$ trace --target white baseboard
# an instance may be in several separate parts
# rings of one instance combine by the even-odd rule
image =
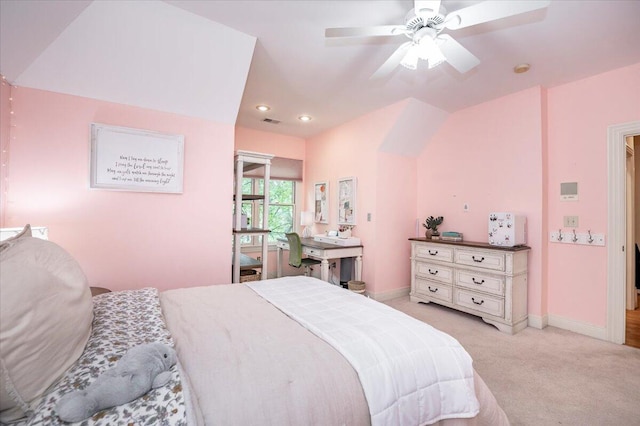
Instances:
[[[538,316],[529,314],[528,317],[528,326],[531,327],[538,329],[542,329],[548,326],[549,324],[549,320],[548,315]]]
[[[368,292],[367,293],[370,297],[377,301],[382,302],[396,298],[406,296],[408,296],[410,291],[410,287],[406,287],[404,288],[398,289],[386,292],[376,293],[375,294]]]
[[[598,327],[594,325],[555,315],[550,315],[546,314],[542,316],[528,314],[528,325],[533,328],[542,329],[548,326],[552,326],[602,340],[607,340],[606,335],[606,329],[602,327]]]
[[[606,328],[597,326],[579,321],[562,317],[555,315],[548,315],[548,325],[585,335],[591,337],[603,340],[608,340],[607,337]]]

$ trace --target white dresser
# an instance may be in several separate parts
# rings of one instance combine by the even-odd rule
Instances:
[[[411,286],[410,299],[414,302],[432,302],[482,317],[484,321],[495,326],[501,331],[513,334],[527,327],[527,258],[530,247],[525,246],[513,247],[495,247],[486,243],[468,242],[448,242],[423,238],[411,238]]]

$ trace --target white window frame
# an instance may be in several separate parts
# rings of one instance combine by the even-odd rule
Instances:
[[[299,233],[299,220],[295,220],[300,216],[300,211],[299,207],[302,200],[302,182],[297,181],[293,181],[294,185],[293,188],[294,192],[293,213],[293,230]],[[257,252],[261,251],[260,236],[255,235],[251,237],[251,243],[241,243],[242,251],[246,253]],[[253,189],[252,187],[252,192],[257,194],[260,177],[244,177],[247,179],[252,179]],[[252,208],[251,217],[254,218],[259,217],[259,203],[252,203]],[[276,250],[276,244],[272,242],[269,245],[269,250]],[[270,179],[270,182],[276,180],[282,180],[280,179]]]

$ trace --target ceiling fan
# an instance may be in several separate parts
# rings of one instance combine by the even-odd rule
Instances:
[[[404,25],[388,25],[367,27],[327,28],[324,33],[326,38],[345,37],[364,37],[404,35],[411,39],[398,47],[393,53],[372,76],[371,79],[383,78],[399,65],[416,70],[419,59],[426,60],[430,69],[446,61],[460,73],[465,73],[479,64],[480,60],[448,34],[441,33],[445,30],[455,30],[547,7],[551,0],[485,1],[448,13],[440,0],[414,0],[414,7],[406,16]]]

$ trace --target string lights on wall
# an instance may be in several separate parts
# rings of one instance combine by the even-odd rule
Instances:
[[[6,206],[8,194],[9,178],[9,165],[10,143],[11,140],[15,139],[13,128],[15,127],[14,119],[13,98],[13,91],[14,87],[7,81],[5,75],[0,75],[1,79],[2,91],[8,90],[9,94],[8,100],[9,102],[9,129],[2,129],[3,133],[6,132],[0,140],[0,178],[2,183],[1,187],[2,191],[2,212],[6,211]],[[2,222],[4,218],[0,218]]]

